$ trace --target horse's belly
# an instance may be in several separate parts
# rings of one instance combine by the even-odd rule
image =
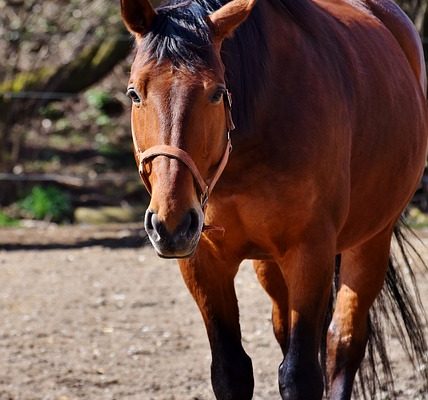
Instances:
[[[426,139],[427,133],[425,129],[425,132],[413,132],[414,136],[407,139],[407,145],[401,144],[396,144],[393,150],[379,149],[379,153],[390,151],[390,155],[386,157],[378,156],[382,160],[371,162],[366,159],[366,165],[361,167],[357,177],[351,185],[349,211],[344,224],[338,236],[338,252],[351,248],[371,238],[383,230],[393,226],[412,197],[416,189],[425,165],[426,155]]]

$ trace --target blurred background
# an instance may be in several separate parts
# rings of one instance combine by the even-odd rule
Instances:
[[[133,40],[121,24],[118,0],[83,0],[0,0],[0,226],[30,225],[38,220],[61,223],[95,223],[140,221],[147,203],[148,197],[139,179],[132,152],[129,118],[130,104],[125,92],[132,56]],[[428,55],[428,0],[400,0],[400,4],[418,28]],[[409,215],[415,225],[428,225],[428,179],[426,175],[416,195]]]

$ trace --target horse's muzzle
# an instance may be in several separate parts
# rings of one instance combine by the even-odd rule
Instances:
[[[199,241],[203,225],[203,213],[193,209],[188,211],[173,232],[170,232],[163,221],[161,221],[156,213],[148,209],[145,216],[145,229],[151,242],[159,256],[165,258],[183,258],[190,257],[194,252]]]

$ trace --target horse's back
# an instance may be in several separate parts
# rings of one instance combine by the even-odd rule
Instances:
[[[386,27],[394,36],[403,50],[413,70],[421,85],[423,91],[426,96],[427,83],[425,63],[422,45],[418,34],[413,24],[404,12],[400,8],[399,6],[390,0],[364,0],[372,13],[381,20]]]
[[[338,2],[331,2],[323,0],[314,0],[323,7],[327,7],[332,14],[347,19],[352,12],[351,9],[358,10],[363,14],[373,17],[380,21],[390,32],[396,40],[404,53],[412,69],[420,84],[425,95],[427,91],[427,82],[425,62],[422,44],[419,35],[412,22],[396,3],[391,0],[342,0]],[[332,11],[338,5],[344,5],[349,7],[341,7],[341,11]]]

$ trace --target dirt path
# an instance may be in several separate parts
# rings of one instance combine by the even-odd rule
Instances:
[[[138,234],[139,226],[127,228],[117,227],[104,229],[48,228],[0,231],[0,319],[0,400],[173,400],[213,400],[209,376],[210,357],[207,339],[199,313],[182,282],[176,263],[157,258],[149,247],[138,248],[142,241]],[[259,400],[279,399],[275,374],[282,357],[271,332],[269,301],[256,281],[250,263],[244,263],[236,281],[241,311],[244,346],[253,359],[256,385],[254,398]],[[398,352],[393,338],[392,351],[395,361],[396,384],[400,399],[424,399],[414,386],[413,369],[402,353]],[[426,277],[420,281],[423,300],[428,310],[428,284]]]

